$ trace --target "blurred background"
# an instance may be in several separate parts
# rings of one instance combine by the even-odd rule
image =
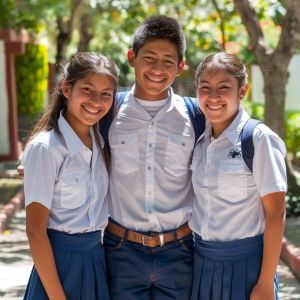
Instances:
[[[30,129],[38,119],[48,101],[49,95],[59,75],[59,63],[69,59],[75,53],[83,51],[91,51],[103,53],[113,59],[121,69],[120,82],[120,90],[130,89],[134,82],[134,72],[127,64],[127,52],[131,45],[134,31],[145,18],[154,15],[166,15],[177,19],[181,24],[187,40],[186,65],[182,75],[177,77],[173,85],[174,91],[183,96],[195,97],[194,76],[196,68],[203,58],[211,53],[222,51],[238,56],[247,66],[250,89],[243,105],[252,117],[262,120],[286,142],[288,153],[286,158],[289,190],[286,196],[286,206],[288,219],[285,236],[300,248],[300,244],[300,144],[300,0],[163,0],[159,1],[111,0],[0,0],[0,179],[0,223],[2,211],[10,202],[14,194],[23,184],[19,181],[12,181],[16,174],[15,167],[22,152],[25,139]],[[9,235],[8,222],[4,225],[3,220],[0,232]]]

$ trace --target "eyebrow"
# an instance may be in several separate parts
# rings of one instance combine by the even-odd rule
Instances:
[[[199,81],[200,85],[202,83],[210,83],[210,81],[203,80],[202,81],[200,77],[200,83]],[[227,82],[230,83],[232,82],[229,80],[224,80],[219,82],[218,83],[218,84]]]
[[[95,85],[94,85],[91,83],[87,82],[83,82],[83,84],[86,84],[96,88]],[[112,90],[112,91],[115,89],[111,88],[106,88],[103,90]]]
[[[147,53],[156,55],[158,54],[150,50],[147,50],[143,52],[143,54],[147,54]],[[176,57],[173,56],[168,54],[166,54],[162,56],[164,56],[169,57],[175,60],[176,60]]]

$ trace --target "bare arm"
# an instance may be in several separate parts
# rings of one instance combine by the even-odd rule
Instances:
[[[55,263],[52,249],[47,233],[47,224],[49,215],[49,211],[46,207],[39,203],[33,202],[27,206],[26,211],[26,230],[34,263],[40,278],[50,300],[66,300],[64,292],[59,279]]]
[[[22,179],[24,178],[24,169],[22,164],[20,164],[17,169],[18,175],[19,173],[18,177]]]
[[[280,253],[285,220],[285,192],[277,192],[264,196],[262,199],[266,217],[265,224],[264,243],[263,258],[261,272],[258,282],[251,293],[250,300],[275,300],[274,283],[274,279]]]

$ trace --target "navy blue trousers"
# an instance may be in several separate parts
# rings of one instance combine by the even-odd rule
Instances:
[[[48,229],[48,236],[52,247],[58,275],[67,299],[74,300],[109,300],[109,294],[107,284],[104,249],[101,240],[101,231],[85,233],[71,234],[54,230]],[[29,300],[45,300],[49,299],[34,265],[25,294],[24,299]]]
[[[110,296],[112,300],[126,299],[135,300],[169,300],[171,299],[190,300],[192,287],[193,267],[193,257],[194,243],[192,235],[186,237],[181,240],[176,240],[165,245],[151,248],[138,243],[128,241],[125,237],[123,243],[120,238],[106,230],[104,236],[104,246],[106,254],[106,260],[108,281]],[[151,233],[142,233],[149,236]],[[129,230],[126,230],[126,237]]]
[[[194,269],[193,290],[191,300],[249,300],[251,293],[259,278],[262,263],[263,247],[263,235],[243,239],[230,242],[217,242],[203,241],[200,235],[195,234]],[[274,281],[274,287],[276,296],[276,300],[279,300],[278,295],[278,278],[276,273]]]

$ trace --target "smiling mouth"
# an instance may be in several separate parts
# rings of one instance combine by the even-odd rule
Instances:
[[[156,82],[161,82],[165,80],[166,78],[159,79],[157,78],[151,77],[147,75],[144,75],[150,80]]]
[[[94,110],[87,107],[83,105],[82,106],[86,111],[90,113],[95,114],[99,113],[101,110]]]
[[[218,110],[224,107],[226,105],[221,105],[215,106],[207,105],[207,107],[213,110]]]

